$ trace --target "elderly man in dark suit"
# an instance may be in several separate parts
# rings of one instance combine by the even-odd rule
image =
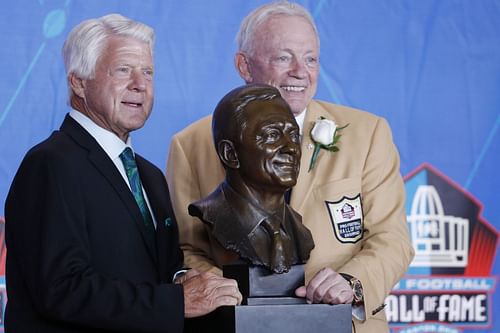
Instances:
[[[7,332],[182,332],[185,317],[193,317],[205,314],[222,305],[236,305],[242,300],[235,281],[192,270],[174,283],[174,275],[183,267],[183,257],[178,245],[177,224],[171,207],[168,188],[161,171],[133,151],[129,133],[143,126],[151,111],[153,100],[153,30],[147,26],[115,14],[100,18],[84,21],[71,32],[65,43],[63,51],[68,80],[72,110],[66,117],[60,129],[28,152],[21,165],[11,187],[6,203],[7,281],[8,303],[6,311],[5,326]]]

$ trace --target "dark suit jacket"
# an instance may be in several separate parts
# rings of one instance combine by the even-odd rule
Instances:
[[[172,276],[182,265],[182,253],[178,246],[178,230],[172,210],[167,186],[162,172],[140,156],[136,155],[139,172],[157,223],[156,239],[147,240],[141,214],[130,190],[112,161],[89,133],[67,115],[60,130],[55,132],[45,141],[31,149],[23,160],[11,187],[6,203],[7,283],[8,303],[5,316],[5,328],[8,333],[61,332],[181,332],[183,327],[184,309],[182,286],[170,284]]]

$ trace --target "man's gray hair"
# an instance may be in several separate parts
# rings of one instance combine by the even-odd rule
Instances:
[[[110,14],[102,17],[83,21],[71,31],[63,46],[63,57],[67,76],[72,73],[82,79],[91,79],[95,78],[95,72],[97,61],[102,54],[107,44],[109,38],[113,36],[121,36],[134,38],[148,44],[152,54],[154,43],[154,31],[151,27],[118,14]]]
[[[251,55],[252,55],[255,48],[254,37],[255,39],[255,33],[260,25],[261,25],[271,18],[280,15],[301,17],[307,20],[313,28],[319,48],[319,37],[317,29],[313,19],[310,13],[305,8],[298,4],[287,1],[277,1],[258,7],[245,17],[241,24],[236,37],[236,41],[238,46],[238,51]]]

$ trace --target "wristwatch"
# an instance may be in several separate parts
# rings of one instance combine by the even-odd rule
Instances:
[[[353,300],[352,304],[355,305],[359,305],[363,303],[364,301],[363,292],[363,288],[360,280],[348,274],[342,273],[340,273],[349,283],[352,289],[353,293]]]

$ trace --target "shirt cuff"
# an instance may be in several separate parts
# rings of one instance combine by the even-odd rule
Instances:
[[[190,268],[184,268],[179,270],[173,275],[172,282],[173,283],[179,283],[178,280],[183,276],[184,276],[189,269]]]
[[[365,310],[364,304],[359,304],[361,305],[352,306],[352,315],[357,319],[361,321],[363,321],[366,319]]]

